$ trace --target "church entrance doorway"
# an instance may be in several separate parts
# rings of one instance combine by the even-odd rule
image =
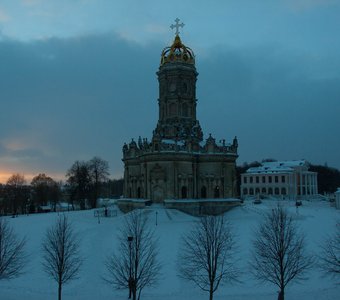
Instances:
[[[159,203],[162,202],[164,199],[164,192],[163,188],[159,186],[155,186],[153,189],[153,191],[152,196],[153,194],[152,201],[155,202]]]
[[[182,199],[186,199],[187,197],[187,187],[185,186],[183,186],[181,190],[181,197]]]

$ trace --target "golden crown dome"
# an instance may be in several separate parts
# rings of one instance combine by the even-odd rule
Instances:
[[[175,37],[173,44],[169,47],[167,47],[162,51],[160,64],[161,66],[167,63],[183,62],[184,63],[191,64],[195,64],[195,57],[193,51],[188,47],[187,47],[182,43],[180,38],[178,34]]]

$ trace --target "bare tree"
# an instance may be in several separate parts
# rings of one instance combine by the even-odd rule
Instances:
[[[0,279],[9,279],[14,278],[22,274],[23,269],[27,261],[27,256],[24,250],[26,242],[25,238],[19,239],[18,238],[9,224],[7,220],[0,218]]]
[[[61,191],[60,187],[57,182],[50,177],[42,173],[34,177],[33,178],[31,182],[33,200],[36,205],[36,206],[49,204],[49,202],[52,202],[54,206],[54,210],[56,209],[56,205],[59,200],[61,195]]]
[[[156,284],[159,278],[161,266],[157,259],[158,254],[158,250],[153,230],[149,226],[148,220],[145,214],[141,211],[134,211],[125,217],[125,221],[120,231],[120,238],[121,244],[118,254],[114,254],[107,258],[106,265],[108,276],[105,277],[105,281],[112,285],[117,289],[129,289],[129,300],[132,296],[133,300],[140,299],[141,293],[144,288],[148,286],[152,286]]]
[[[338,221],[336,225],[336,229],[335,233],[327,238],[321,248],[322,248],[321,254],[320,254],[319,258],[321,262],[320,265],[321,268],[326,274],[336,278],[340,276],[340,221]]]
[[[80,203],[81,209],[85,209],[86,204],[85,199],[89,199],[90,197],[91,180],[90,176],[89,165],[87,162],[81,161],[76,161],[66,173],[67,183],[69,187],[70,196],[72,205],[73,205],[74,201]]]
[[[209,299],[212,300],[214,293],[222,283],[236,281],[238,277],[239,273],[235,266],[235,260],[234,256],[235,246],[230,224],[224,220],[224,216],[208,216],[200,218],[189,234],[182,237],[182,246],[179,258],[179,271],[181,277],[194,283],[202,290],[209,292]]]
[[[7,197],[10,201],[10,205],[14,217],[21,209],[21,213],[25,212],[29,189],[26,185],[26,181],[23,175],[16,173],[11,176],[7,181],[6,185]]]
[[[108,179],[109,171],[108,173],[109,167],[108,162],[100,158],[95,156],[88,163],[91,182],[92,190],[91,204],[92,208],[95,208],[97,203],[96,203],[98,198],[100,194],[100,187],[101,189],[103,183],[107,181]]]
[[[43,264],[45,272],[58,283],[58,299],[61,300],[62,288],[63,285],[73,279],[77,278],[82,262],[79,252],[79,241],[73,230],[72,225],[68,220],[68,219],[65,215],[61,215],[53,226],[47,230],[42,246],[43,252]]]
[[[298,281],[306,279],[304,276],[307,270],[312,266],[313,260],[306,252],[306,248],[303,235],[299,232],[297,226],[284,208],[278,206],[268,213],[263,221],[255,232],[256,239],[253,242],[253,249],[251,265],[253,275],[259,280],[265,282],[270,282],[279,287],[279,299],[284,300],[284,294],[286,286],[293,280]]]

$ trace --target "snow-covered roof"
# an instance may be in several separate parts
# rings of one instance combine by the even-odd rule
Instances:
[[[307,164],[305,160],[293,160],[291,161],[283,161],[265,162],[261,163],[261,165],[262,166],[249,168],[246,172],[249,173],[276,173],[289,172],[293,172],[295,168],[302,167],[307,167]]]
[[[181,140],[176,140],[178,141],[171,139],[162,139],[161,142],[168,144],[173,144],[184,145],[185,143],[185,141]]]

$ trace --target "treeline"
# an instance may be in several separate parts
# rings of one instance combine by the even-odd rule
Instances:
[[[329,167],[326,165],[319,165],[309,164],[309,171],[316,172],[318,173],[318,194],[330,193],[334,193],[340,186],[340,172],[337,168]],[[251,167],[257,167],[261,165],[261,163],[265,162],[276,161],[275,159],[265,159],[260,162],[256,161],[249,163],[246,162],[242,165],[236,167],[237,178],[238,186],[237,184],[238,191],[238,195],[240,195],[241,174],[247,172],[245,171]]]
[[[311,164],[309,170],[318,173],[318,191],[320,194],[329,193],[334,193],[340,186],[340,172],[338,169],[326,166],[319,165],[315,165]]]
[[[122,195],[123,191],[123,179],[113,180],[109,178],[109,169],[108,162],[98,157],[95,157],[88,161],[75,161],[66,174],[67,182],[58,181],[43,173],[36,175],[29,184],[22,174],[13,174],[4,185],[0,185],[0,215],[15,214],[20,214],[37,212],[45,206],[50,206],[52,210],[56,210],[59,203],[63,202],[69,203],[72,207],[77,206],[83,209],[91,207],[96,208],[98,198],[116,198]]]

